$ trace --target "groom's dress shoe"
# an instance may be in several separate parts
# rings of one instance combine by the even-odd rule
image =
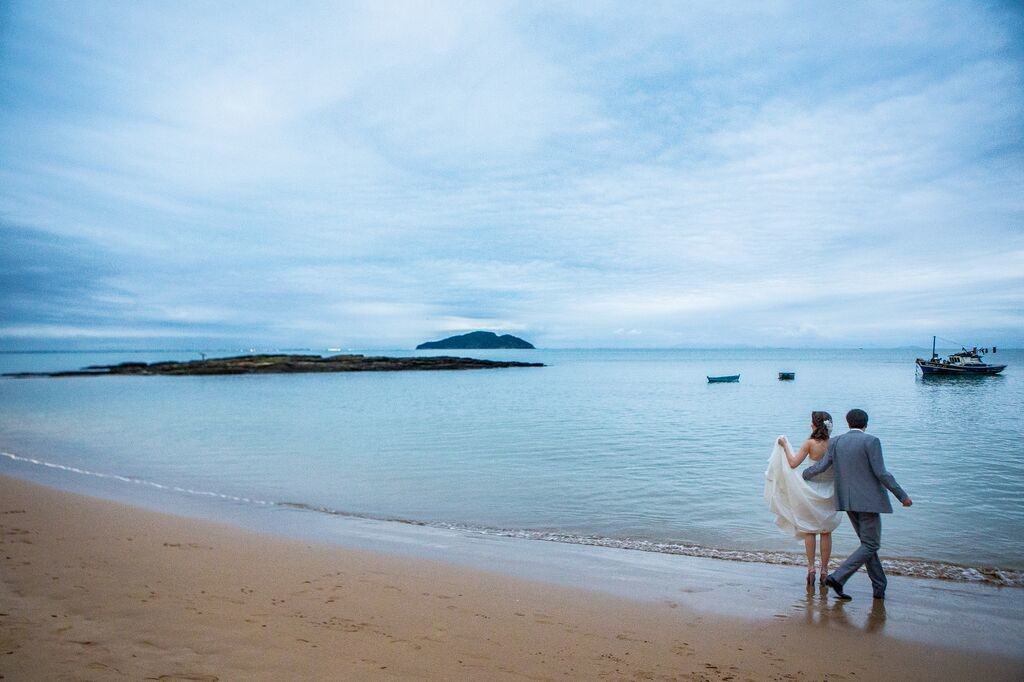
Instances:
[[[829,574],[824,583],[834,591],[838,599],[846,601],[852,600],[852,597],[847,594],[843,591],[843,586]]]

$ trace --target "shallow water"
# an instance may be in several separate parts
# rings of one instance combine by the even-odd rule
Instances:
[[[474,371],[199,377],[102,377],[0,380],[0,472],[93,494],[161,506],[171,511],[203,505],[207,515],[262,514],[269,507],[429,524],[469,532],[771,562],[800,561],[801,544],[777,531],[762,499],[764,467],[775,437],[782,432],[798,443],[807,434],[810,410],[827,409],[839,427],[848,408],[863,407],[871,416],[870,431],[882,439],[887,466],[914,499],[914,507],[884,518],[883,552],[894,572],[966,580],[1019,581],[1024,565],[1024,352],[1001,350],[995,358],[1010,365],[1001,377],[926,380],[916,376],[913,359],[925,350],[758,350],[696,351],[472,351],[466,356],[537,360],[549,367]],[[0,354],[0,371],[69,370],[90,364],[194,358],[197,354]],[[846,553],[856,545],[846,522],[836,532],[836,553]],[[707,384],[705,375],[741,373],[739,384]],[[778,382],[778,371],[796,371],[794,382]],[[410,355],[402,351],[363,351],[369,354]]]

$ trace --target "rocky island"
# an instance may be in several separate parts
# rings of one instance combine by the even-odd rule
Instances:
[[[39,373],[14,373],[2,375],[9,377],[54,377],[132,375],[142,376],[169,375],[177,376],[333,372],[430,370],[459,370],[516,367],[542,367],[543,363],[531,363],[508,361],[495,361],[471,358],[443,356],[429,357],[393,357],[346,354],[324,357],[316,355],[250,355],[180,362],[172,361],[150,363],[128,362],[112,365],[95,365],[79,370]]]
[[[469,333],[450,337],[438,341],[426,342],[417,346],[416,350],[433,349],[535,349],[532,344],[518,337],[507,334],[499,336],[493,332],[483,331],[477,331]]]

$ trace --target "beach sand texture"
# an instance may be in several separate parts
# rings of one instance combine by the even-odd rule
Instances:
[[[637,602],[579,589],[556,587],[432,562],[303,543],[66,493],[0,476],[0,675],[6,680],[93,680],[408,679],[661,680],[847,680],[1024,679],[1024,660],[905,642],[879,634],[794,622],[712,616],[668,602]]]

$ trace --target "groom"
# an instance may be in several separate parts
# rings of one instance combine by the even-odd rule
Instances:
[[[885,468],[879,438],[864,433],[868,423],[868,414],[861,409],[852,409],[846,415],[850,431],[830,441],[825,455],[820,461],[803,472],[804,479],[811,479],[834,465],[837,510],[846,511],[861,544],[824,582],[835,591],[838,599],[847,600],[853,599],[843,591],[844,584],[861,566],[866,564],[875,599],[884,599],[887,582],[878,554],[881,537],[880,513],[892,513],[892,508],[884,488],[892,492],[906,508],[912,506],[912,500]]]

